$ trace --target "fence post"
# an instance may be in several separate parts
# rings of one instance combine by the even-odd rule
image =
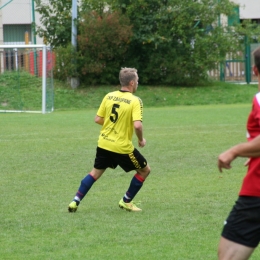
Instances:
[[[245,70],[246,82],[248,85],[251,81],[251,51],[250,44],[248,40],[248,38],[249,37],[245,36]]]
[[[225,81],[225,75],[224,70],[225,66],[224,68],[224,62],[220,62],[220,81]]]

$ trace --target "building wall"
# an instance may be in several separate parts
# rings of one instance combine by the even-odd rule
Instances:
[[[27,0],[13,0],[2,9],[3,18],[2,20],[3,24],[30,24],[32,21],[32,7],[31,2],[33,1]]]
[[[33,15],[32,0],[0,0],[1,6],[5,6],[0,10],[0,15],[3,18],[0,17],[0,44],[25,44],[25,37],[21,36],[27,31],[30,30],[29,34],[30,36],[29,43],[33,43],[33,35],[31,31],[31,25],[33,21]],[[35,11],[35,20],[36,24],[40,24],[39,18],[40,18],[39,14]],[[37,36],[36,37],[36,44],[43,44],[43,39]],[[2,43],[1,41],[2,37]]]
[[[3,28],[2,17],[2,13],[0,9],[0,44],[3,44]]]
[[[240,14],[240,19],[260,19],[260,1],[258,0],[233,0],[233,2],[238,4],[241,7],[239,8]]]

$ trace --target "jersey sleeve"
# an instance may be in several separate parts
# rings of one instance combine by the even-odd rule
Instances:
[[[143,104],[141,99],[137,97],[134,102],[133,105],[133,111],[132,120],[135,121],[143,121]]]
[[[105,103],[107,99],[107,94],[103,99],[97,112],[97,116],[101,117],[105,117]]]

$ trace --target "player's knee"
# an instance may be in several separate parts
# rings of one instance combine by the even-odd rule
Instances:
[[[147,165],[144,169],[143,168],[145,177],[146,179],[149,175],[151,171],[151,169],[149,165]]]
[[[150,166],[148,166],[147,172],[147,176],[150,174],[151,170]]]

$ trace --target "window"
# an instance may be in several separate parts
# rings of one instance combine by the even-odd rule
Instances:
[[[7,44],[25,44],[25,33],[28,32],[29,34],[29,43],[31,40],[31,24],[6,24],[8,25],[3,25],[4,37],[4,43]]]

